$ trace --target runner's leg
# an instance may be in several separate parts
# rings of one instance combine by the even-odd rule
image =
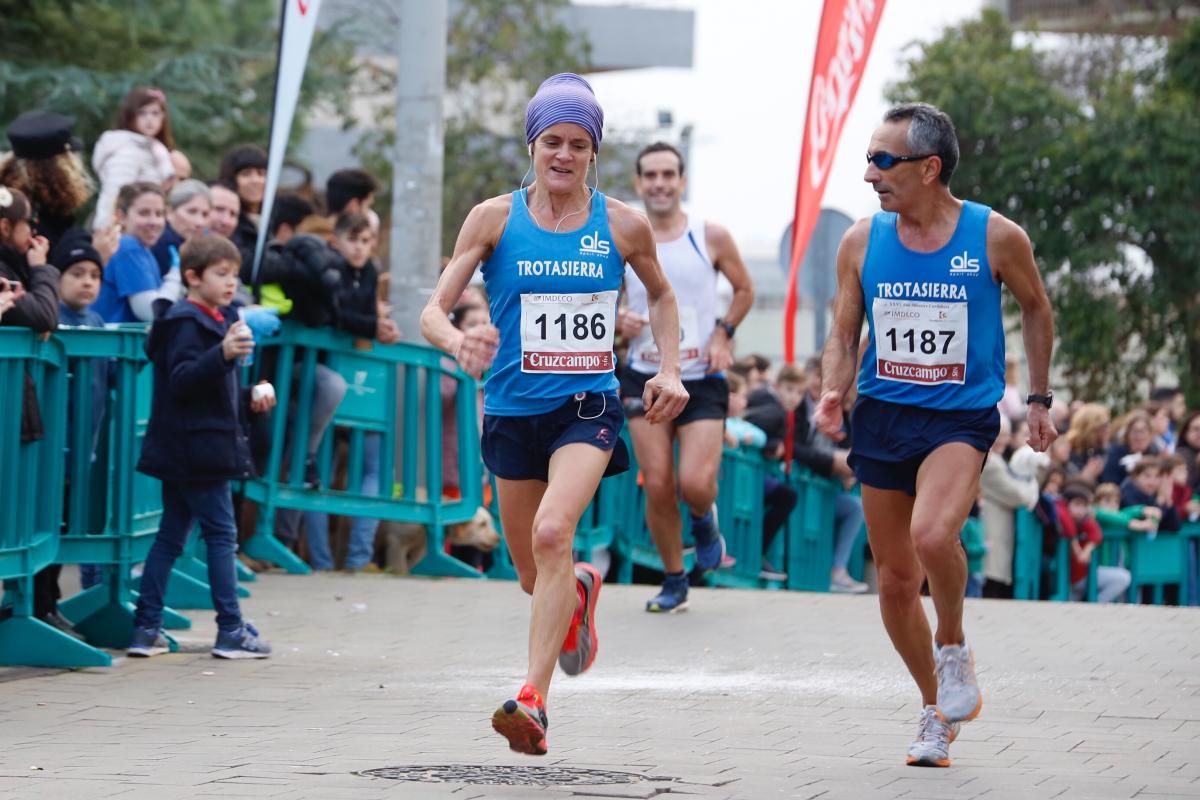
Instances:
[[[724,419],[700,419],[677,428],[680,445],[680,465],[688,465],[679,471],[679,488],[681,497],[693,515],[698,517],[708,513],[717,496],[718,486],[717,482],[724,441]]]
[[[646,523],[661,557],[665,573],[679,573],[683,571],[681,527],[682,522],[679,510],[674,467],[674,426],[669,424],[652,425],[642,417],[629,419],[629,428],[638,465],[644,479]]]
[[[935,449],[923,462],[917,474],[917,496],[911,516],[911,537],[918,559],[928,578],[930,592],[937,614],[937,629],[934,639],[938,645],[959,644],[964,641],[962,619],[967,573],[966,555],[960,543],[960,533],[971,508],[978,496],[980,475],[984,454],[963,442],[952,442]]]
[[[920,600],[920,588],[925,577],[909,533],[915,499],[900,491],[879,489],[863,484],[862,497],[868,529],[869,540],[878,575],[879,599],[882,619],[889,636],[921,692],[923,705],[936,705],[937,689],[930,626]]]
[[[533,556],[532,533],[535,514],[547,489],[547,484],[537,480],[510,480],[497,478],[496,483],[502,527],[507,548],[518,575],[521,587],[528,594],[533,594],[537,575],[537,567]]]
[[[549,482],[532,524],[532,555],[537,571],[537,580],[534,586],[529,639],[529,670],[526,682],[534,687],[545,699],[558,657],[579,597],[572,556],[573,538],[578,521],[593,497],[611,457],[611,453],[581,442],[560,447],[550,458]]]

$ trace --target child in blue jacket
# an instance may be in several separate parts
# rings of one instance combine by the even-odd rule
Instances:
[[[222,236],[204,235],[191,238],[180,252],[181,268],[189,292],[152,326],[146,347],[154,368],[154,390],[151,413],[138,470],[162,480],[163,514],[157,537],[146,559],[129,655],[151,656],[166,652],[170,646],[161,629],[164,597],[170,572],[197,521],[207,545],[208,574],[219,632],[211,654],[223,658],[266,658],[271,647],[241,615],[236,590],[237,537],[230,482],[253,477],[248,428],[249,413],[265,413],[275,405],[274,389],[264,383],[250,391],[240,388],[238,358],[252,353],[254,342],[249,329],[241,320],[229,325],[220,309],[229,307],[237,288],[240,259],[238,248]]]

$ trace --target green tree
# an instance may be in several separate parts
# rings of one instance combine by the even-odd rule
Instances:
[[[1199,204],[1195,177],[1200,166],[1196,53],[1200,22],[1153,60],[1153,68],[1138,68],[1120,40],[1078,42],[1070,55],[1019,44],[1001,15],[988,10],[978,19],[945,31],[937,41],[917,46],[904,78],[887,91],[893,102],[924,100],[945,109],[956,122],[963,156],[952,185],[958,196],[987,203],[1028,230],[1055,307],[1058,338],[1056,362],[1074,395],[1129,404],[1156,367],[1165,363],[1179,373],[1192,403],[1200,403],[1200,323],[1196,292],[1200,289],[1200,238],[1194,220]]]
[[[214,176],[222,152],[233,145],[249,142],[267,146],[273,93],[279,17],[279,0],[38,0],[0,0],[0,15],[4,28],[4,48],[0,55],[0,124],[5,125],[23,111],[38,108],[70,114],[77,119],[77,132],[90,150],[99,134],[111,126],[121,100],[132,86],[149,84],[162,88],[167,93],[172,127],[178,146],[191,158],[197,176]],[[344,116],[349,106],[343,77],[350,69],[351,48],[334,27],[316,35],[302,90],[301,109],[321,103]],[[292,138],[302,136],[302,114],[298,114]]]
[[[568,0],[463,0],[452,5],[448,27],[446,84],[448,91],[445,122],[443,205],[443,253],[450,254],[460,225],[471,208],[482,200],[514,189],[530,163],[523,137],[524,106],[539,83],[549,75],[566,71],[585,72],[589,62],[590,44],[564,27],[558,14]],[[372,172],[390,184],[395,120],[390,106],[381,107],[374,121],[376,129],[365,135],[356,152]],[[377,6],[375,11],[363,6],[357,30],[365,24],[364,41],[388,52],[387,42],[378,39],[378,31],[387,30],[386,24],[371,25],[371,14],[387,13]],[[395,73],[391,69],[375,68],[375,91],[394,93]]]

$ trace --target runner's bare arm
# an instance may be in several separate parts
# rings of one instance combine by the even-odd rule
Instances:
[[[499,340],[497,329],[490,325],[475,327],[467,337],[450,322],[449,314],[467,286],[479,265],[491,254],[506,224],[511,197],[504,196],[488,200],[474,207],[465,220],[459,234],[451,260],[440,276],[438,283],[420,318],[421,332],[428,341],[436,347],[456,357],[465,370],[477,377],[489,366]]]
[[[706,243],[717,270],[724,274],[734,289],[734,294],[724,320],[736,326],[743,321],[753,306],[755,292],[749,272],[731,235],[725,227],[709,221],[706,225]]]
[[[723,321],[735,326],[742,322],[752,307],[755,294],[750,274],[730,233],[724,226],[710,222],[705,225],[706,246],[717,269],[728,279],[734,290],[732,299]],[[715,326],[710,340],[708,358],[709,370],[713,372],[722,371],[732,365],[732,346],[723,327]]]
[[[837,286],[832,327],[822,357],[823,392],[836,392],[840,400],[854,384],[860,339],[865,312],[861,278],[861,271],[871,224],[869,219],[863,219],[852,226],[843,237],[837,253]]]
[[[838,281],[832,328],[822,355],[822,390],[813,418],[814,426],[836,441],[843,439],[842,422],[846,395],[852,390],[858,367],[859,344],[865,310],[861,281],[861,270],[870,230],[870,219],[863,219],[852,226],[843,237],[837,255],[837,267]]]
[[[678,311],[674,293],[657,258],[657,250],[652,230],[645,216],[616,201],[609,201],[610,222],[615,245],[646,288],[649,310],[650,324],[661,359],[660,372],[679,375],[679,326]]]
[[[651,227],[645,216],[614,200],[609,199],[609,220],[615,246],[645,286],[648,301],[650,324],[661,358],[659,373],[646,382],[643,398],[646,421],[653,424],[670,421],[679,415],[687,405],[688,395],[680,379],[678,310],[674,293],[657,259],[657,250]]]
[[[1053,311],[1034,258],[1032,246],[1028,236],[1020,226],[994,211],[990,216],[987,233],[989,261],[996,277],[1008,287],[1021,308],[1022,328],[1030,379],[1030,392],[1045,395],[1049,389],[1049,373],[1054,337]],[[1029,413],[1030,444],[1035,450],[1044,451],[1057,436],[1046,407],[1033,403]]]

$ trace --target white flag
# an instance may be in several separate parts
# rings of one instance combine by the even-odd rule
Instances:
[[[261,211],[261,218],[252,271],[252,283],[257,285],[257,278],[268,233],[273,206],[306,64],[314,33],[321,0],[283,0],[284,4],[269,147],[265,194]]]

